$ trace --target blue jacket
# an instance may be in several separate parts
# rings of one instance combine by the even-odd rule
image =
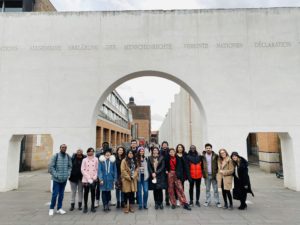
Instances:
[[[70,176],[72,167],[72,163],[71,158],[67,153],[63,154],[60,152],[58,153],[57,153],[52,157],[50,165],[50,172],[52,176],[52,180],[56,182],[61,183],[66,182]]]
[[[109,191],[113,190],[114,186],[114,184],[117,180],[117,173],[116,160],[114,155],[111,155],[109,159],[106,159],[104,155],[101,155],[99,158],[98,173],[99,181],[103,181],[103,184],[99,186],[102,191]]]

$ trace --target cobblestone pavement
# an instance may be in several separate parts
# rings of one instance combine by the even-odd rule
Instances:
[[[112,207],[112,211],[108,213],[104,213],[101,205],[95,213],[84,214],[76,209],[73,213],[68,211],[69,205],[70,193],[65,193],[64,208],[68,213],[64,215],[56,215],[49,217],[48,212],[50,197],[50,175],[45,171],[40,171],[20,173],[20,189],[4,193],[0,193],[0,225],[36,225],[50,224],[73,225],[82,225],[86,224],[91,225],[127,225],[136,224],[140,225],[147,224],[161,224],[168,225],[187,224],[191,225],[198,224],[236,224],[240,225],[247,224],[284,224],[288,225],[293,224],[300,224],[300,192],[291,191],[283,187],[283,180],[276,178],[274,174],[268,174],[261,171],[256,167],[252,166],[250,170],[252,185],[254,191],[255,197],[248,195],[248,209],[244,211],[238,210],[239,202],[234,200],[234,209],[233,211],[216,208],[215,206],[207,207],[192,207],[192,211],[187,211],[180,208],[173,210],[166,206],[164,210],[155,210],[153,206],[153,201],[152,192],[149,192],[149,210],[138,210],[134,213],[126,215],[123,212]],[[204,203],[205,193],[205,188],[202,182],[201,191],[201,203]],[[186,184],[186,195],[188,188],[188,184]]]

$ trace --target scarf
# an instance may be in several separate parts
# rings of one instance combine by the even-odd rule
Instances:
[[[135,164],[133,159],[131,159],[130,162],[130,176],[133,177],[134,176],[135,168]]]

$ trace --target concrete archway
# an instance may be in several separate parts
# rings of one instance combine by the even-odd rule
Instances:
[[[163,78],[171,81],[177,84],[183,88],[190,94],[197,106],[200,113],[201,123],[201,136],[203,144],[204,142],[207,138],[207,130],[206,115],[205,110],[198,95],[195,92],[189,85],[177,76],[165,72],[150,70],[145,70],[143,71],[133,72],[122,77],[109,85],[107,89],[99,95],[101,96],[96,104],[92,118],[91,126],[95,126],[97,118],[97,113],[104,102],[109,93],[110,93],[123,83],[125,82],[136,78],[150,76]],[[95,138],[94,140],[96,140],[96,133],[92,133]]]

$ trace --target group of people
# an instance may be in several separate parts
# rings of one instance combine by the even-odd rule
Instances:
[[[233,209],[233,198],[241,201],[238,209],[243,210],[247,208],[247,193],[252,193],[248,171],[248,162],[236,152],[232,152],[231,157],[225,149],[220,149],[217,155],[212,149],[212,145],[207,143],[202,154],[198,152],[195,145],[191,145],[187,153],[183,144],[179,144],[174,148],[169,148],[167,141],[162,142],[161,148],[152,145],[150,156],[146,156],[145,148],[138,145],[136,140],[132,140],[130,148],[126,150],[124,147],[120,146],[113,152],[108,143],[103,143],[102,148],[97,152],[92,148],[88,148],[86,154],[80,149],[71,157],[66,152],[67,146],[64,144],[60,146],[60,152],[55,154],[52,158],[49,167],[53,182],[52,195],[49,213],[52,217],[57,201],[57,213],[63,214],[67,213],[62,208],[65,186],[69,178],[72,193],[70,211],[75,210],[75,199],[78,194],[78,210],[88,213],[88,199],[90,193],[90,211],[95,213],[98,206],[101,192],[103,211],[109,212],[111,204],[111,191],[115,189],[117,208],[123,208],[124,213],[134,212],[134,205],[136,200],[139,210],[148,209],[148,192],[152,189],[155,203],[155,209],[163,209],[165,199],[165,205],[175,209],[178,205],[189,211],[194,204],[194,186],[196,191],[195,205],[200,207],[200,189],[202,177],[205,181],[206,191],[206,199],[203,205],[207,207],[212,203],[211,194],[211,185],[213,188],[215,205],[220,208]],[[189,202],[184,192],[185,181],[189,181]],[[218,188],[221,188],[224,202],[223,207],[220,202]],[[232,192],[233,182],[234,180],[234,188]]]

